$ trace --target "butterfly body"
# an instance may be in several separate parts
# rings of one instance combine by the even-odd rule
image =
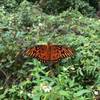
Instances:
[[[35,58],[43,62],[44,63],[56,63],[60,60],[64,58],[69,57],[74,55],[74,50],[72,48],[62,45],[48,44],[46,45],[36,45],[32,47],[25,50],[23,54],[27,56],[29,56],[33,58]]]

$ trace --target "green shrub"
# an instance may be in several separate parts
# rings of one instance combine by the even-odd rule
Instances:
[[[39,5],[40,9],[41,7],[43,11],[44,12],[48,14],[52,14],[55,15],[63,12],[64,11],[68,10],[69,9],[74,9],[74,10],[76,9],[84,15],[88,16],[92,16],[92,18],[95,14],[96,8],[93,7],[95,7],[95,3],[98,4],[98,1],[89,2],[88,0],[69,0],[71,1],[67,0],[4,0],[0,2],[0,4],[3,8],[4,6],[5,11],[10,12],[8,13],[16,12],[19,7],[21,3],[26,2],[30,3],[31,5],[35,4]],[[90,6],[91,4],[92,3],[92,6]]]
[[[43,6],[44,13],[45,12],[48,14],[56,14],[60,13],[69,9],[76,9],[82,13],[83,14],[89,16],[93,16],[93,14],[95,11],[95,9],[89,5],[89,3],[84,0],[69,0],[71,1],[67,0],[50,0],[46,2],[45,6]]]
[[[27,99],[40,100],[40,98],[43,100],[47,100],[50,98],[53,100],[58,100],[56,99],[63,100],[69,100],[73,99],[84,100],[89,99],[87,100],[92,100],[94,95],[93,92],[94,90],[95,92],[95,88],[98,88],[100,84],[100,67],[99,63],[100,51],[99,41],[100,35],[100,24],[99,20],[82,16],[79,12],[74,10],[72,11],[66,11],[56,16],[51,15],[41,14],[41,16],[37,15],[35,17],[35,13],[31,14],[30,9],[26,10],[25,14],[27,14],[27,18],[25,18],[26,22],[24,23],[23,17],[23,13],[20,8],[18,13],[14,14],[6,14],[9,15],[7,17],[4,13],[4,9],[0,10],[0,16],[3,16],[0,20],[2,22],[0,25],[0,33],[0,79],[1,79],[0,86],[0,99],[14,99],[14,100],[18,99],[22,99],[27,100]],[[44,70],[48,67],[37,60],[28,58],[25,62],[23,58],[21,58],[21,57],[17,59],[16,54],[26,48],[38,43],[42,44],[43,43],[47,43],[49,40],[51,43],[60,44],[65,44],[71,46],[75,49],[76,53],[74,57],[67,59],[63,59],[57,67],[58,72],[58,76],[56,78],[55,76],[49,77],[48,73],[50,72]],[[32,28],[28,31],[24,30],[21,26],[30,27]],[[27,26],[28,24],[28,19],[29,21],[30,19],[31,26]],[[8,28],[8,31],[3,29]],[[1,78],[1,73],[3,77]],[[23,8],[24,10],[24,6],[22,6]],[[15,25],[14,23],[13,21],[15,21]],[[13,16],[14,15],[14,17],[10,17]]]

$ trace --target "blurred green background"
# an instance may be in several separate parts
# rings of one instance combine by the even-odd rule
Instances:
[[[99,13],[100,7],[100,1],[98,0],[41,0],[2,0],[0,3],[0,100],[99,100],[100,96],[100,11]],[[55,71],[58,71],[58,75],[50,77],[48,74],[49,72],[45,70],[48,66],[45,65],[36,59],[25,58],[21,56],[16,57],[19,53],[29,47],[39,44],[44,44],[48,42],[50,42],[55,44],[68,45],[74,48],[76,52],[75,56],[71,58],[67,58],[62,60],[56,67]]]

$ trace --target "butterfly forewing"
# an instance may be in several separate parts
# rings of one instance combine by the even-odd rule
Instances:
[[[62,45],[54,45],[52,46],[51,47],[51,58],[49,58],[53,61],[63,59],[63,58],[72,56],[74,54],[73,49]]]
[[[74,52],[74,50],[72,48],[68,47],[63,47],[61,51],[61,58],[63,58],[73,56]]]
[[[25,50],[24,55],[29,56],[33,58],[37,58],[39,60],[44,61],[49,60],[48,54],[48,50],[46,45],[36,45],[36,46],[29,48]]]
[[[23,54],[27,56],[34,57],[38,56],[37,55],[36,48],[34,47],[30,48],[29,48],[25,50]]]

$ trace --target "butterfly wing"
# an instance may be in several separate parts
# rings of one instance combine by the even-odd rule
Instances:
[[[51,61],[53,61],[57,62],[61,59],[68,57],[73,56],[74,52],[72,48],[66,46],[60,45],[52,45],[51,48],[51,53],[50,57]]]
[[[73,49],[69,47],[61,45],[36,45],[36,46],[29,48],[24,51],[24,55],[29,56],[33,58],[36,58],[41,61],[45,63],[46,63],[50,62],[55,63],[64,58],[72,56],[74,53]]]
[[[60,55],[61,59],[64,58],[73,56],[75,52],[74,53],[74,49],[66,46],[64,46],[62,47],[60,53],[61,51],[61,57]]]
[[[33,58],[36,58],[41,61],[44,62],[49,60],[48,52],[48,48],[47,45],[36,45],[36,46],[29,48],[25,50],[24,55],[29,56]]]

